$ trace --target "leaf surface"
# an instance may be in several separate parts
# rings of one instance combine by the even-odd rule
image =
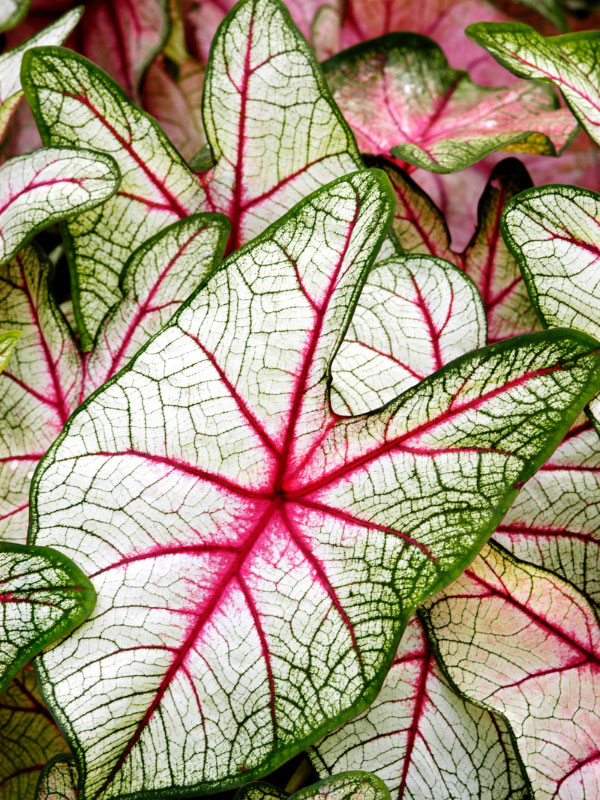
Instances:
[[[600,144],[600,102],[598,60],[600,52],[600,32],[590,31],[553,37],[544,37],[528,25],[520,23],[478,23],[467,27],[466,34],[474,41],[483,47],[501,64],[519,76],[550,82],[557,86],[580,123],[596,142]]]
[[[374,775],[363,771],[351,771],[329,777],[290,795],[267,783],[257,782],[243,787],[236,794],[235,800],[281,800],[285,797],[289,797],[294,800],[390,800],[390,795],[384,783]]]
[[[114,156],[122,177],[120,188],[114,196],[97,209],[79,215],[63,227],[71,270],[72,292],[75,312],[84,350],[89,350],[100,323],[108,310],[119,298],[118,282],[123,265],[138,246],[165,227],[199,210],[204,200],[204,193],[195,177],[163,134],[155,120],[132,104],[117,84],[89,61],[71,51],[58,48],[38,48],[27,53],[23,67],[23,85],[45,144],[54,146],[89,147]]]
[[[59,754],[51,759],[41,772],[37,788],[36,800],[77,800],[78,796],[77,786],[78,778],[75,764],[72,755]]]
[[[366,711],[327,736],[308,752],[319,774],[325,775],[351,769],[372,770],[383,780],[396,800],[515,800],[529,798],[527,786],[515,757],[510,735],[503,720],[463,699],[450,687],[435,659],[417,615],[411,617],[381,691]]]
[[[463,356],[374,414],[339,419],[329,408],[329,366],[350,319],[359,290],[390,221],[393,197],[383,174],[369,170],[341,179],[318,191],[225,263],[133,360],[75,413],[35,476],[32,541],[76,553],[99,593],[98,609],[80,629],[40,658],[40,671],[46,695],[74,747],[85,797],[104,798],[159,790],[166,796],[235,785],[264,774],[365,707],[377,693],[411,611],[420,601],[453,578],[477,552],[516,495],[516,487],[542,463],[600,382],[600,358],[593,340],[568,331],[538,333]]]
[[[503,218],[503,230],[507,243],[518,260],[533,304],[545,326],[562,326],[575,328],[595,336],[600,336],[600,317],[597,300],[600,283],[600,195],[574,186],[546,186],[532,189],[522,194],[506,208]],[[595,425],[600,429],[600,401],[594,399],[589,408]]]
[[[1,32],[16,26],[25,16],[28,12],[31,0],[4,0],[2,8],[0,11],[0,32]]]
[[[94,605],[95,595],[92,585],[75,565],[61,554],[48,548],[39,548],[1,542],[0,550],[0,695],[20,669],[46,646],[72,630],[87,617]]]
[[[0,373],[6,365],[20,335],[19,331],[9,331],[0,334]]]
[[[85,211],[98,205],[114,194],[120,183],[119,171],[113,159],[103,154],[78,149],[58,148],[45,148],[14,158],[0,166],[0,263],[4,263],[12,258],[26,242],[42,229],[57,221]]]
[[[425,605],[422,614],[446,671],[458,689],[483,706],[500,713],[507,719],[516,737],[518,747],[538,800],[591,800],[597,796],[599,754],[597,735],[600,717],[599,686],[600,628],[596,614],[586,598],[571,585],[552,573],[514,559],[495,545],[485,548],[467,571],[444,591]]]
[[[26,667],[10,684],[0,699],[0,800],[30,800],[34,796],[40,772],[49,759],[60,753],[64,753],[68,748],[59,730],[43,703],[32,667]]]
[[[438,45],[430,39],[416,34],[396,33],[359,45],[333,57],[324,64],[324,72],[334,98],[353,130],[360,150],[367,153],[396,158],[435,172],[445,173],[463,169],[492,152],[502,149],[548,155],[558,155],[575,135],[577,127],[568,111],[557,108],[558,103],[552,91],[540,85],[524,84],[504,89],[488,89],[472,83],[467,74],[451,69]]]
[[[0,417],[6,422],[0,433],[0,534],[3,539],[22,543],[27,526],[30,482],[37,463],[58,435],[69,416],[87,395],[127,363],[132,354],[165,323],[178,307],[214,268],[221,258],[228,229],[227,220],[216,215],[194,215],[156,235],[135,252],[124,270],[122,285],[123,296],[105,318],[93,351],[82,358],[69,325],[51,295],[52,270],[48,261],[35,248],[27,247],[11,262],[0,269],[0,305],[2,325],[21,332],[22,338],[18,349],[0,380]]]
[[[45,45],[57,45],[62,43],[68,36],[79,21],[82,14],[82,7],[77,7],[68,12],[58,20],[22,44],[0,55],[0,141],[22,95],[20,76],[21,64],[25,53],[29,48]]]

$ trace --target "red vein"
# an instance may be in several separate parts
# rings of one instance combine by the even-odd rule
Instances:
[[[411,723],[408,729],[407,739],[403,755],[403,763],[400,783],[398,791],[398,799],[402,800],[404,794],[413,751],[418,731],[418,724],[423,713],[426,696],[426,686],[432,659],[432,653],[428,643],[425,642],[425,651],[420,670],[418,683],[416,689],[416,700],[414,704]]]

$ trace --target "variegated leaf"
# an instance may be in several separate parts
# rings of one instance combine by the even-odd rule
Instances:
[[[560,89],[565,99],[582,126],[596,142],[600,144],[600,71],[597,66],[600,53],[600,32],[590,31],[553,37],[544,37],[531,27],[521,23],[478,23],[468,27],[466,33],[475,42],[483,47],[500,63],[519,76],[553,83]]]
[[[67,754],[59,754],[51,759],[46,765],[40,775],[36,793],[35,800],[77,800],[78,796],[77,786],[78,780],[76,768],[73,757]]]
[[[495,545],[486,547],[463,575],[424,606],[422,614],[446,672],[459,690],[484,707],[503,715],[510,726],[538,800],[595,800],[598,795],[600,754],[598,750],[598,732],[600,728],[600,627],[597,615],[585,596],[555,574],[517,560]]]
[[[308,752],[319,774],[325,776],[341,770],[358,769],[371,770],[381,778],[397,800],[523,800],[530,797],[528,786],[519,766],[507,726],[502,719],[460,697],[449,685],[435,659],[419,620],[414,615],[409,622],[380,694],[366,711],[327,736]]]
[[[20,75],[21,64],[25,53],[29,48],[45,45],[57,45],[63,42],[80,20],[83,10],[80,6],[68,12],[54,23],[24,43],[7,52],[0,55],[0,141],[22,95]]]
[[[10,29],[18,24],[28,12],[31,0],[4,0],[0,11],[0,32]]]
[[[38,48],[26,54],[23,66],[23,85],[45,143],[54,146],[90,147],[114,156],[123,180],[117,193],[100,207],[80,215],[63,226],[70,263],[74,308],[84,350],[89,350],[102,319],[108,310],[120,297],[118,282],[123,265],[138,246],[167,226],[199,210],[204,201],[204,193],[195,177],[166,138],[155,120],[132,104],[117,84],[89,61],[71,51],[58,48]]]
[[[431,39],[416,34],[398,33],[356,46],[335,56],[324,64],[324,72],[334,98],[353,130],[360,150],[370,154],[396,158],[435,172],[445,173],[463,169],[492,152],[503,149],[557,156],[576,134],[577,125],[567,110],[557,108],[558,102],[552,90],[535,84],[521,84],[505,89],[489,89],[474,84],[467,75],[450,68],[441,49]]]
[[[329,407],[329,365],[344,334],[362,283],[391,218],[393,195],[382,173],[367,171],[341,179],[315,193],[228,261],[122,371],[76,411],[35,475],[32,541],[76,554],[99,593],[97,609],[85,624],[38,660],[46,696],[73,745],[86,799],[159,791],[165,796],[236,785],[263,774],[361,710],[373,699],[392,660],[401,631],[415,605],[459,573],[497,525],[524,480],[548,457],[577,413],[600,384],[600,354],[593,340],[570,331],[535,333],[463,356],[376,413],[350,418],[336,417]]]
[[[0,538],[22,543],[27,527],[30,482],[37,463],[60,432],[66,420],[84,398],[123,366],[139,346],[156,333],[194,289],[201,283],[220,261],[228,229],[227,220],[215,215],[195,215],[171,226],[145,243],[131,258],[124,270],[122,286],[124,297],[109,313],[103,323],[94,350],[82,359],[69,325],[56,305],[50,290],[52,271],[49,262],[34,248],[26,247],[14,261],[0,269],[0,326],[22,332],[20,345],[0,380],[0,417],[4,423],[0,431]]]
[[[216,163],[211,181],[207,187],[209,209],[227,214],[232,222],[230,251],[253,238],[308,194],[334,179],[360,168],[362,164],[351,133],[332,99],[314,54],[292,21],[286,8],[279,0],[243,0],[229,13],[215,36],[206,73],[204,96],[204,120],[207,138]]]
[[[290,795],[267,783],[257,782],[245,786],[236,793],[235,800],[282,800],[288,796],[291,800],[390,800],[390,794],[384,783],[374,775],[363,771],[353,771],[339,774],[324,779],[312,785]]]
[[[33,669],[27,666],[10,684],[8,688],[0,698],[0,800],[30,800],[35,796],[36,786],[42,769],[49,759],[68,750],[66,743],[44,704],[38,688]]]
[[[552,186],[530,189],[510,203],[503,215],[503,229],[506,241],[518,260],[533,304],[545,326],[562,326],[576,328],[596,337],[600,337],[600,312],[597,299],[600,280],[600,195],[574,186]],[[589,408],[595,425],[600,431],[600,400],[594,399]]]
[[[92,585],[76,566],[61,554],[48,548],[41,548],[0,542],[0,695],[22,667],[50,643],[74,629],[88,616],[94,606],[95,595]]]
[[[453,359],[485,345],[487,329],[484,309],[477,288],[460,270],[443,260],[425,256],[410,256],[381,261],[374,266],[364,287],[347,333],[332,365],[332,410],[340,414],[360,414],[374,409],[393,399]]]
[[[0,334],[0,372],[3,370],[20,336],[20,332],[16,331],[7,331]]]
[[[79,149],[57,148],[45,148],[14,158],[0,166],[0,264],[4,263],[17,254],[21,247],[43,228],[55,222],[84,212],[99,205],[113,195],[119,186],[120,176],[115,160],[103,154]]]

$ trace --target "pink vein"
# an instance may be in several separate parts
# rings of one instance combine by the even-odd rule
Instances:
[[[432,659],[432,654],[428,644],[425,644],[426,649],[422,660],[418,683],[416,689],[416,698],[413,710],[411,724],[408,730],[407,739],[403,755],[403,764],[400,785],[398,791],[398,799],[402,800],[404,794],[413,751],[418,731],[418,725],[423,713],[426,696],[426,686]]]

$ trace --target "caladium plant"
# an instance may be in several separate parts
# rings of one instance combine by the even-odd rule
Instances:
[[[364,772],[357,771],[339,774],[325,779],[290,795],[280,791],[278,788],[262,782],[252,783],[240,789],[236,796],[236,800],[282,800],[287,797],[297,800],[390,800],[390,794],[384,783],[374,775]]]
[[[465,355],[378,412],[356,417],[338,417],[329,407],[329,365],[347,326],[362,282],[391,218],[393,194],[382,173],[369,171],[343,178],[320,190],[228,260],[131,362],[77,411],[35,475],[31,540],[77,556],[98,591],[98,609],[77,632],[40,657],[39,672],[47,697],[76,753],[84,796],[111,796],[161,790],[165,794],[233,785],[268,770],[363,707],[373,698],[391,661],[401,632],[414,606],[458,573],[490,534],[522,482],[540,465],[600,383],[599,356],[593,341],[565,331],[534,334]],[[136,697],[126,724],[115,709],[121,696]],[[96,644],[83,651],[79,640]],[[97,651],[104,653],[99,674]],[[243,720],[234,711],[246,707]]]

